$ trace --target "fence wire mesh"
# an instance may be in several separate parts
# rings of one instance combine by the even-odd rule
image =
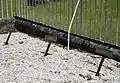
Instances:
[[[119,17],[120,19],[119,10],[119,5],[120,1],[118,0],[80,0],[79,8],[78,8],[74,21],[71,32],[78,35],[81,35],[96,39],[101,41],[106,42],[117,45],[120,45],[120,32],[119,25],[120,27]],[[61,29],[67,31],[70,23],[70,21],[74,12],[75,7],[77,3],[77,0],[0,0],[0,18],[6,18],[14,16],[18,16],[23,17],[27,19],[35,21],[48,25]]]

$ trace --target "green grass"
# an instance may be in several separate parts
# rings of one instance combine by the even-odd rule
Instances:
[[[100,14],[100,0],[87,0],[82,0],[82,28],[79,26],[81,26],[80,21],[80,7],[79,7],[73,24],[71,32],[80,35],[82,35],[97,39],[103,41],[115,44],[119,44],[120,46],[120,28],[116,28],[117,24],[116,17],[117,19],[117,8],[116,10],[117,4],[117,0],[106,0],[102,0],[101,11],[101,17]],[[34,7],[29,7],[27,6],[27,2],[25,2],[25,0],[6,0],[8,1],[8,11],[5,9],[7,8],[5,0],[3,0],[3,6],[4,4],[3,11],[3,17],[9,17],[15,15],[19,15],[24,17],[28,19],[38,21],[58,28],[63,29],[67,31],[71,20],[72,16],[77,0],[63,0],[56,2],[50,2],[46,4],[42,4]],[[120,15],[119,16],[120,11],[120,6],[118,6],[118,19],[119,21]],[[1,6],[0,8],[0,17],[2,17],[2,8]],[[90,11],[90,1],[91,1],[91,14]],[[118,27],[120,26],[120,22],[118,21]],[[112,15],[111,12],[111,8],[113,8]],[[11,5],[10,1],[12,1],[12,7]],[[118,5],[120,2],[119,0],[118,0]],[[12,11],[11,13],[11,8],[13,8]],[[111,1],[112,1],[112,5],[111,6]],[[111,18],[111,14],[112,16],[112,21]],[[1,3],[0,1],[0,7],[1,5]],[[96,3],[94,2],[96,1]],[[20,5],[21,3],[21,7]],[[96,4],[96,6],[94,5]],[[20,10],[20,14],[19,12]],[[20,3],[17,3],[18,2]],[[8,15],[7,13],[8,12]]]

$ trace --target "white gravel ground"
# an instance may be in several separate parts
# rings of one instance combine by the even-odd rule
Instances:
[[[43,57],[44,54],[40,52],[44,52],[46,48],[48,43],[43,41],[38,38],[34,38],[22,33],[16,32],[18,33],[13,33],[10,39],[9,43],[10,44],[5,46],[4,43],[6,39],[8,34],[0,34],[0,83],[120,83],[120,74],[119,69],[120,71],[120,65],[118,62],[111,60],[105,59],[105,61],[100,72],[100,76],[98,77],[96,77],[94,71],[95,73],[97,69],[101,58],[100,56],[94,55],[87,53],[83,52],[79,52],[76,50],[70,50],[69,52],[61,47],[54,44],[53,43],[49,51],[49,52],[51,55],[46,56],[48,57]]]

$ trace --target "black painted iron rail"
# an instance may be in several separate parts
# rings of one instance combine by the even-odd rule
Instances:
[[[97,40],[82,36],[76,35],[71,33],[70,40],[70,47],[76,49],[80,49],[96,54],[103,56],[107,58],[115,60],[120,62],[120,52],[119,54],[120,47],[118,46],[103,42],[99,41],[97,41]],[[50,26],[44,25],[40,23],[35,22],[22,18],[15,16],[16,20],[15,23],[15,27],[18,31],[31,35],[36,37],[40,37],[45,38],[45,34],[46,35],[56,36],[57,37],[57,41],[56,39],[55,43],[58,43],[62,45],[67,46],[67,36],[68,36],[66,31],[61,30],[54,28]]]

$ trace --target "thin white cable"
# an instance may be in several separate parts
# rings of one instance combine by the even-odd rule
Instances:
[[[74,13],[71,20],[68,31],[68,44],[67,48],[69,51],[69,47],[70,37],[70,32],[74,19],[79,5],[80,1],[81,0],[78,0],[78,1],[75,8]]]

